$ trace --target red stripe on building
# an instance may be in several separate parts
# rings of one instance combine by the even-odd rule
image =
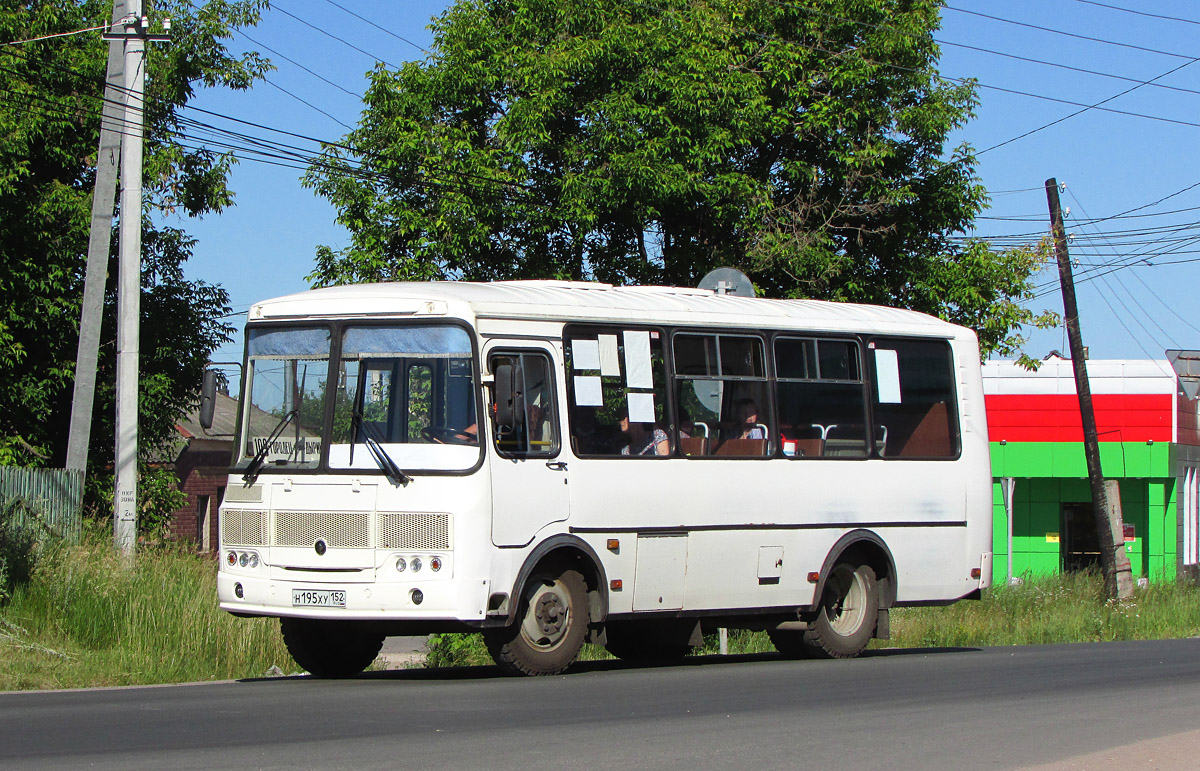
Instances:
[[[1077,395],[1014,394],[1010,395],[989,395],[985,396],[990,440],[1016,442],[1082,442],[1083,435]],[[1169,394],[1097,394],[1092,396],[1099,440],[1144,442],[1149,440],[1167,442],[1172,441],[1172,416],[1174,409],[1174,397]]]

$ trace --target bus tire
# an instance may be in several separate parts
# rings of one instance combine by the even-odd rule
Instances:
[[[807,655],[825,658],[853,658],[863,651],[874,634],[879,606],[879,590],[875,572],[870,566],[839,562],[834,567],[826,579],[818,608],[818,614],[807,631],[803,632],[801,642]]]
[[[339,678],[352,676],[365,670],[377,657],[384,641],[384,635],[367,631],[355,623],[291,618],[280,618],[281,630],[285,644],[296,663],[315,677],[326,678]]]
[[[584,577],[576,570],[538,566],[530,576],[522,592],[522,600],[516,621],[508,627],[483,631],[484,639],[490,654],[497,665],[507,673],[534,676],[559,674],[574,662],[583,644],[588,625],[588,599]]]

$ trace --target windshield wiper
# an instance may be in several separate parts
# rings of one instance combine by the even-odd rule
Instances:
[[[253,484],[258,477],[266,457],[274,443],[284,429],[299,413],[299,409],[293,409],[283,416],[267,440],[252,457],[242,478],[247,487]]]
[[[406,487],[413,478],[402,471],[382,446],[375,435],[376,429],[365,421],[361,413],[356,410],[352,413],[352,418],[360,433],[363,441],[376,463],[387,477],[396,483]],[[357,443],[357,438],[350,447],[352,452],[353,445]]]

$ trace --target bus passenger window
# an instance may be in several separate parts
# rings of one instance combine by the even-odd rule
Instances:
[[[770,401],[764,364],[763,345],[761,338],[744,335],[678,333],[674,338],[677,405],[680,413],[679,439],[682,452],[686,457],[718,456],[731,457],[764,457],[769,455],[772,440],[768,417]]]
[[[874,417],[877,424],[877,446],[885,436],[880,453],[884,458],[956,458],[959,451],[954,371],[950,347],[945,341],[902,339],[876,339],[873,343],[874,380],[872,384]]]
[[[571,325],[565,331],[565,347],[570,405],[570,443],[575,455],[650,458],[669,455],[673,445],[666,409],[666,376],[661,333],[657,330]]]
[[[780,337],[774,342],[781,447],[786,458],[862,458],[868,456],[866,405],[857,342],[849,340]]]

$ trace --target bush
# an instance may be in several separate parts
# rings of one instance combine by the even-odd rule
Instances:
[[[0,605],[6,604],[17,587],[28,583],[35,569],[37,560],[37,528],[30,522],[35,521],[35,516],[22,499],[14,499],[4,503],[0,511]]]

